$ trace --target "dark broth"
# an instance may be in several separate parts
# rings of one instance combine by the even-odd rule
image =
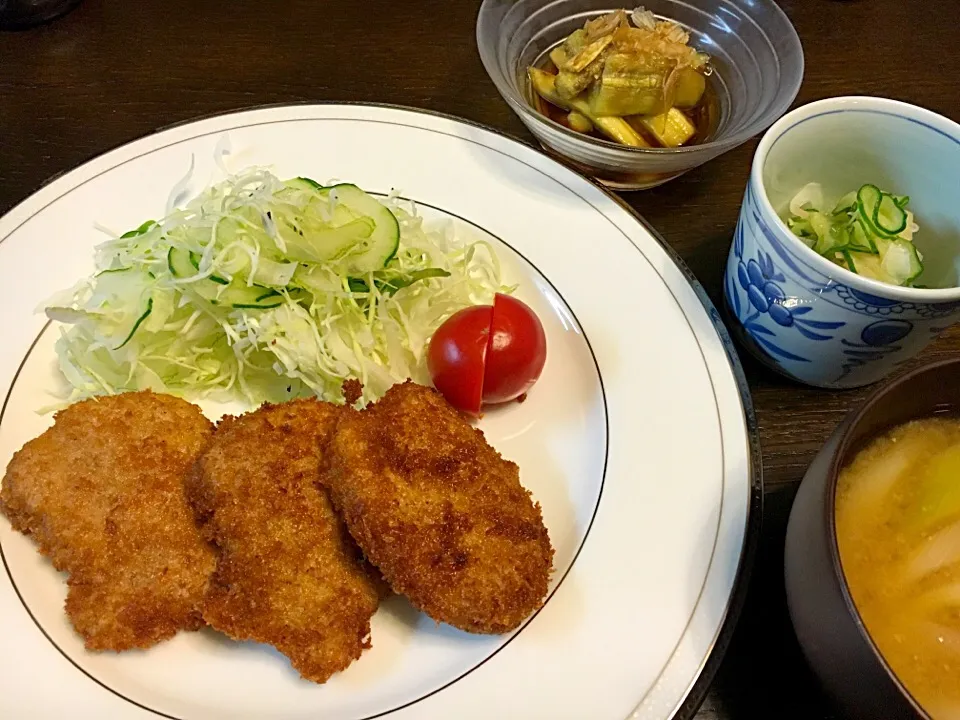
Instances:
[[[720,115],[720,105],[716,85],[716,78],[711,75],[707,77],[705,91],[700,101],[694,108],[682,110],[696,127],[695,134],[683,147],[704,143],[711,140],[719,125]],[[569,129],[570,125],[567,119],[568,112],[544,100],[530,87],[528,81],[528,92],[531,98],[531,104],[539,112],[555,122]],[[555,75],[558,70],[545,53],[536,66],[545,71]],[[653,148],[661,147],[658,142],[640,127],[636,129]],[[609,142],[614,142],[594,129],[584,135]]]

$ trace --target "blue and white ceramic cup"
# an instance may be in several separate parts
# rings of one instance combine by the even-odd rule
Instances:
[[[764,136],[757,149],[725,273],[724,292],[733,331],[748,350],[770,368],[805,384],[828,388],[853,388],[880,381],[960,318],[960,125],[932,112],[893,100],[865,97],[843,97],[814,102],[783,116]],[[916,282],[925,288],[903,288],[864,278],[821,257],[791,233],[781,218],[794,194],[810,181],[823,185],[825,198],[838,197],[869,182],[897,195],[908,195],[919,229],[914,240],[924,259],[924,271]]]

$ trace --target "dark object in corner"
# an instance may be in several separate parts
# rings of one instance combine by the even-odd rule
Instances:
[[[76,7],[83,0],[0,0],[0,30],[25,30],[51,21],[65,14]]]

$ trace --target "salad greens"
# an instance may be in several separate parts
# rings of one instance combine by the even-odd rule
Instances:
[[[60,367],[72,389],[68,401],[143,388],[193,397],[242,398],[252,404],[313,395],[329,400],[342,400],[342,381],[357,377],[364,386],[363,402],[375,399],[396,382],[409,378],[429,383],[424,360],[428,339],[444,320],[464,306],[491,303],[496,292],[503,291],[498,258],[487,242],[457,243],[450,228],[427,228],[413,206],[392,195],[380,201],[351,184],[324,186],[304,177],[283,182],[266,170],[255,168],[230,177],[163,219],[146,223],[97,247],[95,274],[49,300],[45,308],[47,316],[64,324],[56,346]]]
[[[870,183],[845,195],[828,211],[820,184],[810,183],[802,188],[791,201],[786,222],[791,231],[816,252],[839,265],[861,275],[886,283],[903,286],[911,286],[923,271],[922,256],[913,243],[913,235],[918,229],[912,213],[907,208],[910,198],[885,192]]]

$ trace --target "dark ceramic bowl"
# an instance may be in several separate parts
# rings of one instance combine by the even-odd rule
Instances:
[[[835,494],[838,474],[871,440],[902,423],[943,413],[960,413],[960,358],[925,365],[888,383],[874,393],[836,429],[810,466],[804,478],[791,511],[785,546],[785,580],[790,615],[804,654],[829,694],[853,717],[867,720],[930,719],[892,672],[869,635],[854,604],[841,567],[836,535]]]

